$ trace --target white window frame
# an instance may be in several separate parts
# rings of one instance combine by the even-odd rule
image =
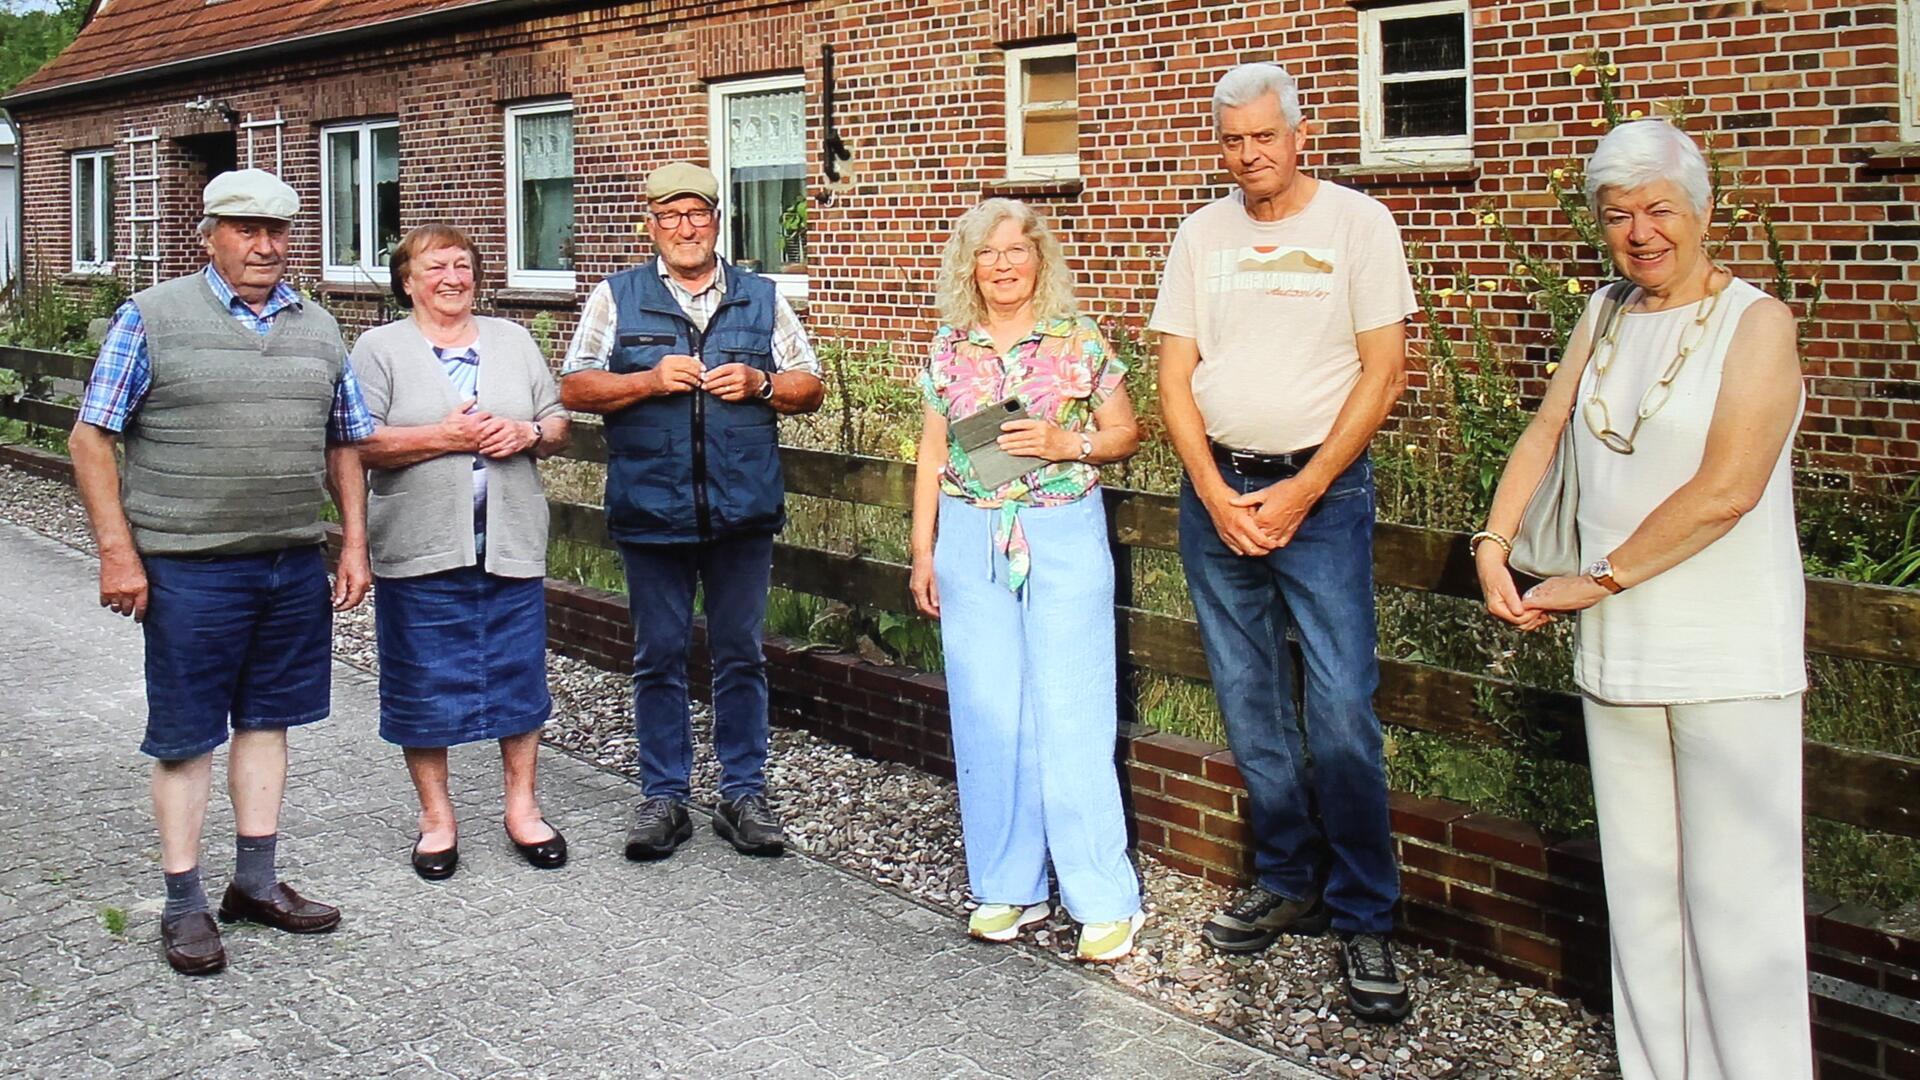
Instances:
[[[100,160],[112,161],[116,155],[112,149],[102,148],[74,152],[70,156],[70,244],[71,268],[73,273],[100,274],[113,272],[115,263],[112,259],[86,261],[80,258],[81,236],[80,176],[83,168],[94,172],[94,252],[104,252],[111,247],[114,213],[113,201],[101,183]]]
[[[506,186],[505,200],[507,223],[507,261],[506,284],[511,288],[563,291],[575,290],[576,278],[574,271],[523,269],[518,265],[521,257],[520,233],[521,229],[519,165],[517,151],[517,125],[521,117],[559,113],[574,114],[574,106],[570,98],[511,106],[505,110],[504,143]],[[577,197],[578,171],[576,162],[575,175]]]
[[[1077,124],[1079,114],[1077,88],[1077,41],[1067,41],[1041,45],[1012,47],[1004,50],[1005,68],[1004,86],[1006,101],[1006,175],[1009,180],[1072,180],[1080,177],[1079,153],[1056,155],[1027,155],[1024,150],[1024,109],[1031,104],[1022,101],[1022,65],[1026,60],[1067,56],[1076,58],[1076,97],[1074,103]]]
[[[1361,102],[1362,132],[1361,161],[1363,165],[1425,164],[1464,164],[1472,162],[1474,143],[1474,88],[1472,18],[1469,0],[1435,0],[1431,2],[1367,8],[1360,11]],[[1389,83],[1463,77],[1466,81],[1466,130],[1459,135],[1413,138],[1387,138],[1384,133],[1384,87]],[[1443,14],[1461,14],[1465,36],[1464,69],[1404,76],[1382,75],[1382,23]]]
[[[1902,117],[1902,140],[1909,143],[1920,142],[1920,0],[1900,0],[1898,15],[1900,35],[1900,48],[1898,74]]]
[[[320,208],[322,228],[321,253],[323,264],[323,280],[330,282],[386,285],[389,280],[387,265],[374,262],[377,244],[376,200],[373,152],[375,130],[398,129],[398,120],[374,120],[322,125],[320,129]],[[331,136],[343,132],[358,132],[361,175],[359,176],[362,262],[358,265],[335,264],[331,262],[334,225],[328,187],[331,171],[329,159]],[[251,132],[249,132],[249,161],[251,157]]]
[[[712,171],[720,184],[722,205],[717,208],[719,231],[717,251],[731,262],[733,253],[729,207],[724,205],[729,196],[728,166],[726,157],[727,101],[734,96],[776,90],[805,90],[805,73],[790,74],[716,82],[709,85],[709,158]],[[808,294],[808,274],[763,273],[763,276],[774,282],[779,293],[790,300],[805,300]]]

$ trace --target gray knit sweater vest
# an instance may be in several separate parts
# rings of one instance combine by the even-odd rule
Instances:
[[[270,551],[322,541],[319,515],[324,502],[326,428],[346,355],[336,322],[315,304],[286,308],[276,315],[269,334],[260,335],[223,308],[201,272],[145,289],[133,297],[145,326],[152,376],[151,388],[124,430],[123,504],[139,551],[145,554],[220,554]]]

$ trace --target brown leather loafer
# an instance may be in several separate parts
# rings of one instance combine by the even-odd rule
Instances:
[[[161,923],[161,939],[166,960],[175,971],[184,975],[210,975],[222,971],[226,965],[226,958],[219,929],[213,918],[201,910]]]
[[[305,899],[284,882],[277,882],[262,899],[255,899],[231,883],[222,898],[218,914],[221,922],[248,920],[291,933],[305,934],[329,932],[339,924],[341,915],[339,908]]]

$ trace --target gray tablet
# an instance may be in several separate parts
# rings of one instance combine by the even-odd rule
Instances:
[[[994,489],[1049,462],[1045,458],[1012,455],[999,448],[996,441],[1001,433],[1001,424],[1030,418],[1018,398],[1009,398],[984,408],[969,417],[953,422],[949,435],[966,452],[980,483],[989,489]]]

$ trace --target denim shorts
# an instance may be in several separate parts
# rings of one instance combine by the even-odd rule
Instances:
[[[226,741],[229,725],[236,730],[281,729],[322,719],[329,714],[332,616],[328,577],[318,545],[254,554],[194,556],[144,556],[150,598],[144,624],[148,725],[142,752],[162,760],[186,760],[209,752]]]

